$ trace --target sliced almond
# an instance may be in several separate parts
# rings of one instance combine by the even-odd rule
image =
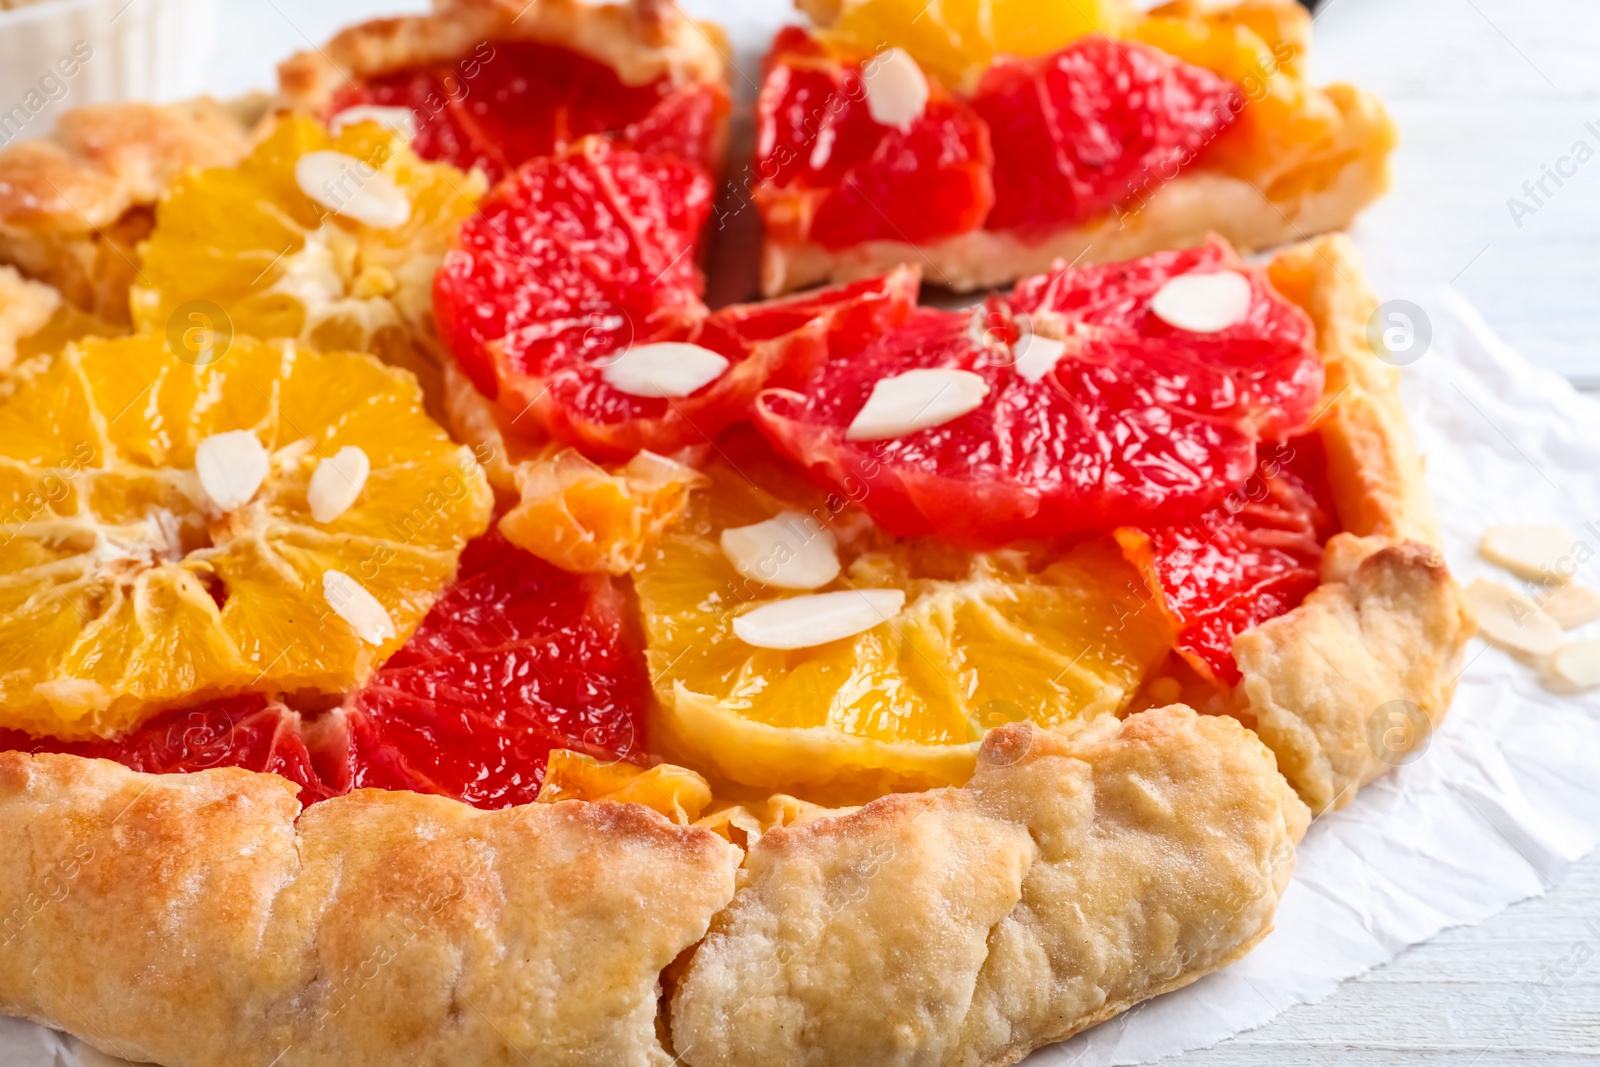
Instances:
[[[1571,630],[1600,619],[1600,590],[1578,585],[1563,585],[1558,587],[1544,599],[1543,610],[1552,617],[1566,630]]]
[[[324,597],[336,615],[350,625],[361,639],[369,644],[380,645],[394,638],[396,632],[392,619],[381,603],[351,577],[337,570],[328,570],[323,575]]]
[[[976,409],[988,394],[989,386],[981,376],[970,371],[948,368],[930,368],[913,370],[877,381],[865,404],[847,429],[848,440],[878,440],[894,438],[949,422]]]
[[[895,46],[877,54],[865,64],[863,78],[867,109],[873,120],[881,125],[906,130],[924,114],[930,94],[928,81],[915,60],[903,50]]]
[[[411,216],[411,204],[405,193],[392,178],[355,157],[331,149],[309,152],[297,161],[295,169],[296,183],[305,195],[330,211],[376,229],[394,228],[404,224]]]
[[[344,446],[333,456],[321,460],[312,475],[307,490],[307,501],[315,522],[326,524],[335,520],[352,506],[360,495],[370,472],[370,461],[364,450],[354,446]]]
[[[1553,578],[1564,583],[1571,577],[1570,573],[1562,574],[1556,567],[1561,560],[1570,558],[1579,539],[1560,526],[1535,524],[1508,524],[1492,526],[1485,530],[1479,550],[1483,557],[1521,577],[1533,580]]]
[[[728,368],[730,361],[720,354],[698,345],[685,342],[656,342],[633,347],[615,358],[602,369],[602,379],[614,389],[632,396],[648,398],[678,398],[688,396],[720,377]]]
[[[365,121],[373,121],[409,141],[415,138],[417,131],[416,115],[410,107],[359,104],[345,109],[334,115],[330,123],[330,129],[335,133],[350,125]]]
[[[1600,638],[1568,643],[1556,650],[1547,661],[1547,669],[1552,678],[1578,689],[1588,689],[1600,686]]]
[[[1478,578],[1467,589],[1468,600],[1477,618],[1482,636],[1493,644],[1511,651],[1543,656],[1554,652],[1563,642],[1563,632],[1560,624],[1523,595],[1502,583]]]
[[[1180,275],[1166,282],[1151,301],[1151,309],[1156,316],[1176,328],[1197,333],[1214,333],[1224,330],[1242,320],[1249,311],[1253,297],[1251,282],[1244,275],[1231,271]]]
[[[1037,383],[1054,368],[1066,351],[1066,342],[1025,331],[1014,347],[1014,370],[1025,380],[1031,383]]]
[[[813,647],[856,635],[894,618],[904,608],[905,596],[902,590],[866,589],[830,592],[796,597],[764,604],[735,618],[732,625],[735,635],[747,644],[767,649],[790,650]]]
[[[268,453],[254,433],[246,430],[235,430],[212,435],[200,440],[195,453],[195,467],[202,488],[213,503],[223,512],[229,512],[248,502],[259,489],[269,470],[270,460]]]
[[[746,526],[724,529],[719,541],[725,556],[742,576],[775,588],[809,590],[819,588],[834,580],[841,571],[834,535],[808,515],[795,511],[786,511],[771,519]]]

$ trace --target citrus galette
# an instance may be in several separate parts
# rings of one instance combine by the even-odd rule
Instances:
[[[132,180],[126,150],[29,153],[106,190],[105,223],[37,224],[0,276],[0,530],[0,1010],[68,1029],[107,1053],[167,1064],[1004,1064],[1237,959],[1268,932],[1307,823],[1397,763],[1388,711],[1402,704],[1429,727],[1445,715],[1471,622],[1444,562],[1392,369],[1366,345],[1374,299],[1347,240],[1326,236],[1250,264],[1221,236],[1098,266],[1058,262],[962,310],[918,304],[922,257],[782,299],[710,308],[701,267],[729,106],[720,35],[662,3],[456,0],[431,14],[361,25],[283,66],[279,105],[209,153],[178,137]],[[1051,22],[996,0],[990,50],[941,49],[879,0],[823,11],[824,34],[785,34],[767,72],[835,70],[838,51],[880,26],[931,78],[923,116],[966,114],[980,86],[1061,47],[1093,57],[1200,19],[1174,10],[1129,28],[1106,3]],[[1205,26],[1271,36],[1276,5],[1247,3]],[[1145,55],[1140,70],[1210,93],[1218,77]],[[1084,60],[1084,103],[1127,111],[1093,61]],[[114,239],[121,266],[96,268],[87,251]],[[193,133],[213,104],[161,119]],[[919,162],[902,179],[955,188]]]

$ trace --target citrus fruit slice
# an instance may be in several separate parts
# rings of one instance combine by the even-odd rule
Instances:
[[[968,105],[933,83],[921,113],[901,126],[886,125],[874,117],[868,96],[875,74],[864,75],[863,64],[832,57],[798,27],[778,34],[758,102],[757,199],[772,237],[811,240],[832,249],[872,240],[919,242],[978,228],[993,204],[990,140],[984,126]]]
[[[477,166],[495,183],[532,158],[559,154],[584,136],[613,132],[639,150],[668,153],[707,166],[714,166],[719,128],[729,106],[722,87],[701,81],[676,84],[668,77],[635,86],[625,84],[611,67],[563,47],[535,41],[487,41],[455,62],[400,70],[349,84],[336,94],[326,116],[331,120],[355,105],[410,108],[416,133],[411,146],[422,158],[446,161],[465,171]]]
[[[803,484],[787,465],[736,429],[706,473],[711,483],[635,574],[659,716],[652,734],[657,749],[698,770],[745,785],[846,799],[962,781],[970,771],[978,740],[994,725],[1027,718],[1060,729],[1120,709],[1169,648],[1173,630],[1164,612],[1138,597],[1138,574],[1108,537],[1059,552],[964,553],[932,540],[896,541],[881,534],[842,492],[827,494]],[[863,592],[904,606],[863,620],[866,628],[818,643],[782,648],[749,644],[747,621],[776,605],[792,616],[825,598],[861,600]],[[838,555],[837,577],[801,590],[760,581],[761,567],[821,543]],[[728,531],[779,530],[769,554],[750,568]]]
[[[309,117],[282,117],[261,144],[237,166],[194,171],[177,180],[159,204],[154,232],[141,247],[142,271],[129,299],[137,327],[168,334],[176,347],[223,348],[234,332],[260,338],[293,338],[326,350],[370,351],[409,366],[410,328],[428,322],[432,279],[456,226],[473,213],[483,182],[445,165],[419,161],[396,134],[371,121],[353,124],[332,135]]]
[[[889,46],[906,49],[922,66],[952,87],[969,85],[1001,55],[1035,56],[1055,50],[1090,32],[1117,34],[1131,19],[1130,7],[1122,0],[1073,0],[1069,3],[1042,0],[900,0],[804,0],[800,5],[823,29],[822,34],[832,46],[865,55]]]
[[[984,73],[971,105],[986,125],[993,148],[994,206],[983,223],[987,229],[1042,235],[1099,215],[1118,203],[1135,200],[1170,179],[1233,122],[1244,102],[1237,87],[1226,79],[1139,42],[1116,42],[1097,33],[1037,59],[1002,59]]]
[[[1207,246],[1123,263],[1061,271],[1019,283],[1012,298],[965,313],[919,309],[907,324],[848,357],[831,359],[796,388],[765,390],[755,406],[753,418],[774,445],[828,486],[866,485],[862,506],[890,533],[906,536],[932,532],[956,544],[985,548],[1026,537],[1051,537],[1127,524],[1166,525],[1197,515],[1250,475],[1257,441],[1296,432],[1307,422],[1324,380],[1308,319],[1219,241]],[[891,400],[901,421],[876,422]],[[944,407],[963,394],[964,406]]]
[[[1179,630],[1175,649],[1202,677],[1232,687],[1241,677],[1232,653],[1233,639],[1244,631],[1295,608],[1320,582],[1322,546],[1338,527],[1326,478],[1325,457],[1318,437],[1307,435],[1261,446],[1257,471],[1219,508],[1190,523],[1147,530],[1124,528],[1115,533],[1130,560],[1143,570],[1150,588],[1158,589]]]
[[[703,279],[692,253],[711,206],[712,184],[701,168],[616,147],[604,138],[590,138],[561,155],[532,159],[484,200],[478,215],[463,226],[435,281],[434,308],[441,337],[471,380],[492,399],[506,386],[531,400],[558,384],[548,379],[702,314]]]
[[[413,636],[322,728],[312,747],[331,789],[373,787],[443,794],[487,809],[531,802],[538,794],[549,752],[559,749],[575,750],[606,761],[643,757],[643,710],[647,686],[638,646],[629,636],[623,589],[607,576],[565,573],[491,534],[466,547],[458,577]]]
[[[481,215],[464,225],[435,283],[435,312],[440,333],[461,369],[510,416],[510,430],[578,446],[594,458],[625,460],[644,448],[663,455],[706,440],[743,415],[755,395],[782,366],[815,364],[828,349],[830,331],[857,336],[883,315],[903,314],[914,300],[917,276],[907,272],[778,303],[728,307],[709,314],[699,299],[703,281],[692,254],[710,206],[711,184],[700,169],[589,139],[563,156],[531,160],[486,200]],[[684,382],[674,372],[707,365],[709,372]],[[633,364],[653,360],[656,366],[643,376]]]
[[[453,574],[462,544],[485,528],[492,500],[477,462],[425,415],[414,378],[362,354],[328,354],[236,337],[226,354],[201,367],[176,354],[158,335],[70,345],[59,357],[28,361],[0,389],[0,513],[6,516],[0,571],[0,725],[69,737],[104,736],[127,728],[149,711],[185,699],[242,691],[345,691],[401,644]],[[348,506],[324,522],[312,515],[319,466],[346,448],[360,450],[368,468]]]

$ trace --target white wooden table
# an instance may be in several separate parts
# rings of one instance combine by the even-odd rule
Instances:
[[[1531,360],[1600,390],[1600,60],[1600,3],[1595,0],[1326,0],[1316,23],[1315,70],[1319,78],[1353,80],[1383,94],[1404,131],[1393,194],[1364,217],[1356,230],[1376,284],[1386,297],[1401,297],[1432,283],[1452,283],[1476,303],[1494,328]],[[1185,1065],[1385,1065],[1600,1064],[1600,853],[1587,858],[1558,890],[1472,927],[1447,932],[1343,987],[1322,1003],[1293,1009],[1258,1031],[1166,1062]],[[361,17],[422,6],[419,0],[223,0],[222,45],[212,84],[219,93],[267,85],[276,60]],[[753,0],[693,0],[685,5],[731,23],[749,14]],[[1560,187],[1546,175],[1582,140],[1595,154],[1581,165],[1569,158]],[[1533,210],[1515,219],[1506,201],[1513,196]]]

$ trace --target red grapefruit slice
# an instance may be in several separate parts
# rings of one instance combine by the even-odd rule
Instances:
[[[1240,90],[1229,81],[1149,46],[1093,34],[1043,58],[1003,58],[985,73],[971,104],[986,125],[993,148],[994,205],[984,228],[1040,235],[1082,222],[1121,203],[1138,199],[1171,179],[1236,118],[1244,102]]]
[[[862,65],[831,58],[805,31],[793,26],[777,35],[758,102],[757,193],[771,236],[791,240],[810,239],[830,249],[872,240],[920,242],[977,228],[994,202],[989,173],[992,158],[987,132],[970,107],[932,82],[923,115],[903,129],[876,123],[867,107]]]
[[[1116,535],[1130,561],[1141,568],[1178,624],[1177,651],[1204,677],[1231,686],[1241,679],[1232,654],[1233,639],[1246,630],[1295,608],[1319,583],[1323,543],[1338,529],[1335,511],[1326,479],[1325,457],[1319,438],[1307,435],[1262,446],[1256,472],[1219,507],[1191,523],[1145,531],[1123,528]]]
[[[999,300],[975,312],[917,311],[905,325],[846,358],[831,358],[794,389],[769,389],[758,400],[753,417],[772,443],[826,485],[867,485],[862,504],[887,531],[904,536],[931,532],[961,546],[984,547],[1029,537],[1053,537],[1124,525],[1168,525],[1196,516],[1245,479],[1255,464],[1256,441],[1300,430],[1320,393],[1323,377],[1308,320],[1219,241],[1202,248],[1031,279],[1018,286],[1012,305]],[[980,377],[988,392],[973,410],[937,424],[874,440],[852,440],[849,430],[877,385],[912,370],[960,370]],[[1174,277],[1233,274],[1247,301],[1233,325],[1204,334],[1173,327],[1150,311],[1155,298]],[[1054,338],[1055,362],[1037,363]]]
[[[465,170],[477,165],[496,183],[528,159],[560,153],[585,136],[613,132],[641,151],[666,152],[709,167],[719,127],[729,105],[723,89],[707,82],[676,85],[666,78],[638,86],[625,85],[611,67],[565,48],[532,41],[483,42],[453,63],[410,68],[349,85],[336,94],[326,117],[331,119],[352,106],[369,105],[411,108],[417,131],[411,147],[425,159],[447,161]]]
[[[162,713],[118,740],[72,743],[0,731],[0,750],[55,751],[112,759],[142,772],[167,773],[231,766],[279,774],[300,785],[306,805],[360,787],[404,789],[447,796],[488,809],[530,802],[536,797],[550,750],[573,749],[606,761],[642,757],[646,683],[642,654],[627,630],[623,591],[610,577],[563,572],[491,534],[470,543],[461,557],[459,577],[400,650],[340,708],[307,719],[259,695],[234,698]]]
[[[479,216],[465,223],[435,282],[435,316],[441,336],[475,386],[498,402],[525,436],[542,434],[579,447],[596,459],[625,459],[645,448],[664,455],[708,439],[745,414],[756,393],[784,366],[822,363],[831,344],[860,345],[868,334],[902,320],[915,300],[917,277],[911,270],[786,300],[707,311],[699,299],[703,281],[692,254],[710,204],[710,183],[699,169],[591,139],[564,156],[530,161],[488,198]],[[682,396],[646,396],[622,391],[608,379],[608,368],[640,345],[683,342],[710,350],[728,361],[722,373]]]

